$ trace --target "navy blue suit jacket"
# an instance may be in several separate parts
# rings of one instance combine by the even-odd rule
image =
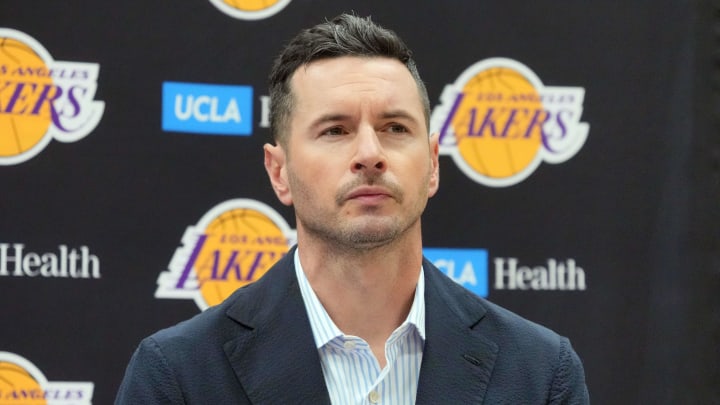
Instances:
[[[329,399],[311,329],[295,274],[293,259],[294,248],[258,281],[238,290],[221,304],[175,326],[158,332],[142,341],[130,361],[115,404],[329,404]],[[416,400],[416,404],[589,404],[582,365],[567,339],[474,295],[448,278],[425,259],[426,337]]]

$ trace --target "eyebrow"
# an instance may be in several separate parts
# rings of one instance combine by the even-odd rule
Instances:
[[[350,120],[352,117],[347,114],[334,114],[325,114],[312,121],[310,127],[313,128],[317,127],[329,122],[338,122]],[[401,109],[399,110],[391,110],[382,113],[379,118],[384,119],[404,119],[412,122],[413,124],[420,125],[420,122],[410,113]]]
[[[383,119],[393,119],[400,118],[408,120],[415,124],[420,125],[419,121],[410,113],[404,110],[400,109],[401,110],[393,110],[385,112],[379,116]]]
[[[345,121],[350,119],[350,115],[342,114],[325,114],[312,121],[310,127],[313,128],[320,126],[326,123],[331,122]]]

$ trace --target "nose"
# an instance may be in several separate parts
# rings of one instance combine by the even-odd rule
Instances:
[[[364,172],[369,175],[376,175],[385,172],[387,165],[386,157],[381,143],[373,127],[361,128],[356,137],[356,149],[351,164],[351,170],[355,173]]]

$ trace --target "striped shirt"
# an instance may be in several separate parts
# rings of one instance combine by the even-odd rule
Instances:
[[[381,370],[377,361],[367,342],[357,336],[345,335],[334,323],[318,299],[302,269],[297,251],[294,257],[296,273],[318,351],[325,380],[332,404],[340,405],[359,404],[415,404],[425,333],[424,273],[421,268],[413,302],[407,318],[389,337],[385,345],[386,367]]]

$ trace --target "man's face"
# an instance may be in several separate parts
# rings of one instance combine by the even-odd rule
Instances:
[[[299,237],[302,233],[349,248],[362,249],[383,245],[396,239],[412,229],[419,235],[420,227],[419,219],[429,198],[438,190],[438,151],[437,136],[428,137],[423,108],[416,84],[407,68],[397,60],[386,58],[363,58],[350,56],[315,61],[298,69],[290,80],[294,101],[286,147],[267,145],[265,159],[267,169],[276,192],[282,202],[295,207]]]

